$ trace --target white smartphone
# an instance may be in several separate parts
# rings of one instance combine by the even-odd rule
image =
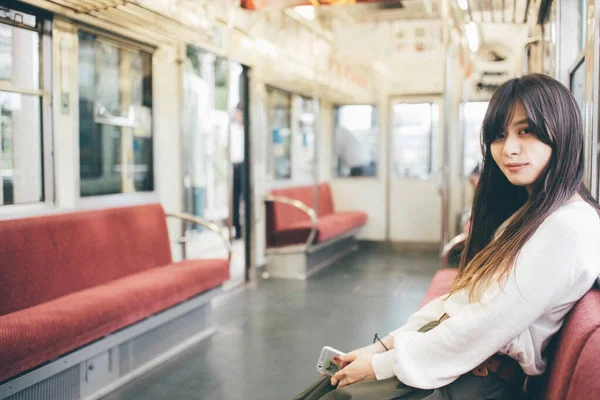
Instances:
[[[346,354],[336,349],[326,346],[322,348],[317,364],[317,371],[320,373],[332,376],[340,370],[348,364],[344,362],[339,357]]]

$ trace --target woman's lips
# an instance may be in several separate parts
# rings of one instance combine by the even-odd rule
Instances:
[[[507,164],[505,165],[507,169],[511,172],[515,173],[520,171],[529,164],[525,163],[521,163],[523,164]]]

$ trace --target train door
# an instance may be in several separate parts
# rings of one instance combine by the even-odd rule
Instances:
[[[246,281],[246,263],[243,228],[245,198],[243,188],[247,188],[243,181],[245,176],[245,140],[244,107],[241,101],[244,75],[242,66],[195,47],[187,46],[183,72],[183,153],[184,211],[217,224],[232,241],[233,249],[230,274],[231,278],[226,287],[236,286]],[[187,258],[206,258],[222,256],[223,246],[218,236],[206,231],[201,227],[185,224],[184,235],[187,241]]]
[[[441,199],[440,194],[442,179],[441,167],[443,143],[441,111],[442,113],[442,100],[438,97],[404,97],[393,99],[391,103],[391,136],[388,141],[389,155],[388,230],[388,237],[390,241],[413,246],[418,243],[420,247],[436,249],[440,241],[442,225]]]

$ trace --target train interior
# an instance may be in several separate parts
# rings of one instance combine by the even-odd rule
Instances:
[[[560,81],[572,92],[583,116],[585,143],[584,182],[596,200],[599,195],[598,111],[600,104],[600,0],[3,0],[0,11],[0,400],[289,399],[321,377],[314,367],[323,345],[350,352],[396,329],[429,300],[447,292],[458,272],[459,257],[470,229],[470,210],[482,163],[481,127],[491,96],[504,81],[530,73],[543,73]],[[560,345],[551,367],[533,398],[578,398],[573,388],[590,387],[587,398],[595,398],[591,376],[578,382],[577,358],[563,358]],[[585,318],[590,333],[600,325],[600,300]],[[572,343],[588,343],[580,337],[563,334]],[[595,354],[580,347],[568,354]]]

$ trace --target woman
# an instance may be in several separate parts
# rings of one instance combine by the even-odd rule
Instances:
[[[303,399],[519,399],[525,375],[540,375],[546,368],[544,350],[550,339],[560,328],[569,310],[589,290],[600,273],[600,227],[599,208],[582,182],[584,166],[584,140],[579,109],[571,94],[561,83],[548,76],[533,74],[510,80],[501,86],[492,97],[482,127],[483,170],[474,198],[472,231],[462,255],[458,276],[449,293],[432,301],[410,317],[407,323],[379,342],[347,354],[342,360],[350,363],[330,379],[319,382],[297,397]]]

